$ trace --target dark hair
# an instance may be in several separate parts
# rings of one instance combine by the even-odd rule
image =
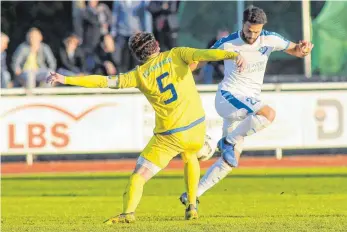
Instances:
[[[267,17],[265,13],[262,9],[251,5],[243,12],[243,23],[247,22],[247,21],[252,24],[266,24],[267,22]]]
[[[154,36],[152,33],[140,32],[130,37],[128,44],[129,48],[136,58],[141,61],[145,61],[147,58],[153,54],[158,51],[158,45]]]
[[[81,43],[81,39],[77,34],[73,33],[69,33],[65,38],[63,41],[64,44],[68,43],[72,38],[76,38],[79,42],[79,46]]]

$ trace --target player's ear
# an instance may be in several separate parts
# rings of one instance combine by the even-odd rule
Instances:
[[[158,48],[158,53],[160,50],[160,45],[158,41],[156,39],[156,44]]]

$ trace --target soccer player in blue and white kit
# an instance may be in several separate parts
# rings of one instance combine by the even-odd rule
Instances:
[[[233,167],[237,167],[242,148],[244,137],[255,133],[265,128],[271,124],[275,118],[275,110],[261,101],[260,94],[267,62],[271,53],[277,51],[283,51],[293,56],[302,58],[309,54],[313,48],[313,44],[307,41],[301,41],[297,44],[289,41],[276,33],[262,30],[267,21],[266,13],[258,7],[251,6],[243,12],[243,29],[232,34],[217,41],[211,48],[238,52],[244,59],[246,63],[245,69],[240,73],[235,62],[231,60],[224,60],[224,78],[220,84],[215,99],[215,107],[217,112],[223,119],[223,137],[218,143],[218,147],[221,152],[221,156],[208,170],[199,183],[197,196],[201,196],[206,191],[215,185],[231,171]],[[185,193],[179,198],[183,204],[186,200],[186,194]],[[235,122],[239,122],[238,126],[232,130],[232,126]]]

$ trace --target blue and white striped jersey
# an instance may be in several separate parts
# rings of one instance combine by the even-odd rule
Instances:
[[[275,32],[271,32],[264,30],[262,30],[261,34],[253,44],[249,44],[243,41],[241,37],[241,31],[235,32],[217,41],[211,48],[238,52],[244,57],[247,64],[243,72],[238,72],[236,64],[234,60],[224,60],[224,78],[219,85],[219,89],[228,91],[248,96],[256,97],[260,95],[261,89],[263,82],[266,67],[270,54],[274,51],[283,51],[287,49],[290,43],[290,42]]]

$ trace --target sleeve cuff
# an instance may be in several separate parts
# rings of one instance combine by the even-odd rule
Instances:
[[[107,83],[109,88],[119,88],[119,75],[115,75],[113,76],[108,76],[107,79]]]

